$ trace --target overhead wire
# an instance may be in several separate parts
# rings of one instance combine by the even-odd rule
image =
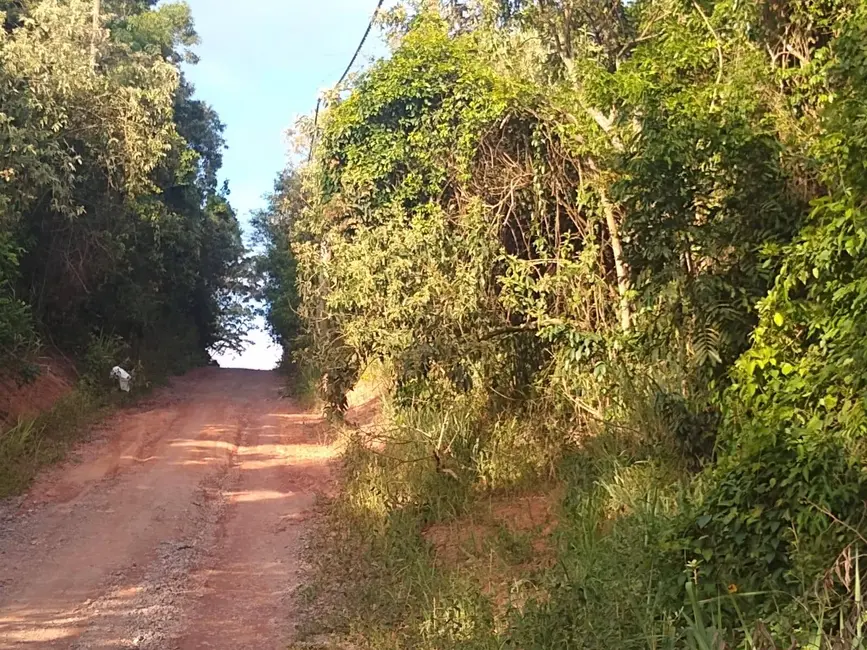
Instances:
[[[349,63],[335,86],[336,87],[340,86],[349,74],[357,59],[367,39],[384,4],[384,0],[379,0],[362,38],[357,47]],[[318,119],[322,102],[321,94],[317,101],[314,118],[313,131],[308,158],[308,163],[311,162],[318,131]]]

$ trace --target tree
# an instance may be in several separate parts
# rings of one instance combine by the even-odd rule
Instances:
[[[140,353],[167,338],[185,349],[174,356],[182,359],[188,352],[203,356],[205,348],[218,344],[224,316],[236,320],[232,331],[239,332],[238,311],[225,300],[244,254],[237,220],[216,180],[223,148],[222,124],[209,106],[193,98],[193,88],[180,77],[179,62],[194,59],[188,49],[197,42],[187,5],[163,5],[153,10],[148,2],[103,2],[95,32],[91,2],[45,0],[23,9],[0,43],[5,133],[0,148],[8,178],[0,190],[5,208],[0,230],[9,242],[2,286],[9,297],[0,320],[18,331],[25,311],[32,312],[35,329],[59,346],[80,351],[98,331],[118,335]]]

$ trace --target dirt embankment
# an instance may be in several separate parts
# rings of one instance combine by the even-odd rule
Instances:
[[[45,474],[25,497],[0,508],[0,648],[47,648],[280,649],[292,637],[293,613],[292,593],[299,578],[301,543],[318,493],[333,491],[334,447],[326,437],[327,427],[318,416],[281,397],[281,379],[271,372],[207,369],[196,370],[157,394],[149,403],[113,416],[94,440],[82,446],[69,462]]]
[[[76,375],[72,364],[57,357],[42,357],[37,360],[38,376],[32,381],[21,384],[17,378],[5,376],[0,370],[0,430],[15,423],[20,418],[33,417],[51,408],[57,400],[69,394],[75,385]]]

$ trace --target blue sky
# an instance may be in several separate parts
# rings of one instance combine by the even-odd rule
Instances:
[[[375,8],[376,0],[238,0],[188,0],[201,41],[196,49],[201,61],[185,70],[196,89],[196,96],[214,106],[225,124],[228,149],[225,153],[222,176],[229,181],[232,203],[246,228],[250,212],[263,206],[263,195],[270,191],[277,173],[285,166],[288,151],[285,133],[298,116],[312,112],[320,90],[334,85],[349,62]],[[253,345],[240,358],[231,356],[218,358],[222,366],[272,368],[280,354],[263,331],[253,332]],[[383,50],[378,31],[374,29],[355,68]]]

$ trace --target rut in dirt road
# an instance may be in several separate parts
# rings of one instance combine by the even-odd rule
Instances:
[[[297,586],[302,538],[318,493],[330,491],[334,448],[322,438],[326,429],[321,419],[281,397],[281,379],[272,372],[202,369],[176,381],[147,406],[118,414],[105,425],[102,436],[82,447],[72,461],[44,475],[16,507],[0,512],[0,648],[125,648],[194,649],[284,648],[293,631],[291,592]]]

